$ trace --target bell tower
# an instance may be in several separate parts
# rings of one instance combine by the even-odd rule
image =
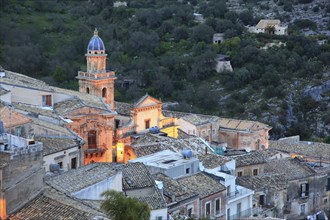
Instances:
[[[87,49],[87,53],[85,54],[87,62],[87,72],[79,71],[77,77],[76,77],[79,81],[79,92],[86,93],[101,97],[103,97],[106,103],[110,105],[110,109],[114,112],[114,80],[116,79],[114,71],[106,71],[106,60],[107,54],[105,53],[105,49],[104,44],[102,40],[98,35],[97,29],[94,30],[94,35],[89,42]]]

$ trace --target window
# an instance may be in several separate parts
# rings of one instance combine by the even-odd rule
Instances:
[[[227,211],[227,219],[230,219],[230,208],[228,208]]]
[[[96,131],[94,130],[92,130],[88,132],[88,147],[89,149],[93,149],[97,148],[96,133]]]
[[[42,98],[42,106],[45,106],[43,107],[48,106],[52,106],[52,96],[50,95],[43,95]]]
[[[258,169],[253,169],[253,175],[256,176],[258,175]]]
[[[149,129],[150,127],[150,119],[146,119],[145,122],[145,129]]]
[[[71,161],[71,169],[76,169],[77,167],[77,158],[75,157],[76,158],[72,158]]]
[[[188,213],[187,213],[189,217],[192,217],[192,208],[189,208],[188,211]]]
[[[162,216],[158,216],[157,215],[156,220],[162,220]]]
[[[86,93],[89,94],[90,92],[89,88],[87,86],[86,91]]]
[[[190,172],[190,168],[186,168],[186,174],[189,174]]]
[[[115,120],[115,128],[118,129],[120,124],[120,120],[116,119]]]
[[[237,176],[239,177],[243,176],[243,172],[242,171],[238,171],[240,172],[237,172]]]
[[[213,135],[215,135],[215,129],[212,130]]]
[[[328,199],[326,198],[325,197],[323,201],[325,205],[326,204],[328,203]]]
[[[264,204],[265,206],[265,195],[260,195],[259,198],[259,205],[263,206]]]
[[[303,216],[305,215],[305,204],[302,204],[300,207],[300,215]]]
[[[221,199],[219,198],[215,200],[215,215],[219,215],[220,214],[221,206]]]
[[[309,184],[307,183],[302,183],[300,189],[300,193],[301,191],[300,197],[307,197],[309,193]]]
[[[210,216],[211,210],[211,203],[209,202],[205,204],[205,216]]]
[[[211,130],[208,130],[208,135],[212,134],[211,133]]]
[[[241,203],[238,203],[237,206],[237,214],[239,218],[241,215]]]
[[[102,90],[102,97],[106,97],[107,91],[106,87],[105,89],[104,87]]]
[[[62,168],[63,168],[63,162],[58,162],[59,167]]]
[[[21,127],[16,127],[15,130],[15,135],[19,137],[21,137]]]
[[[326,191],[330,191],[330,176],[327,180],[327,182]]]

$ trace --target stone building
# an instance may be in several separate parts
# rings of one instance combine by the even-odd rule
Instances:
[[[197,174],[180,178],[176,180],[182,185],[185,186],[187,190],[191,193],[198,192],[199,202],[199,213],[198,213],[200,217],[211,218],[225,219],[226,195],[226,188],[221,184],[207,175],[203,173],[197,173]],[[187,211],[190,212],[189,207]]]
[[[5,219],[9,215],[22,207],[41,192],[43,185],[44,170],[43,165],[43,158],[42,153],[43,147],[42,143],[34,141],[33,139],[26,139],[5,133],[0,133],[0,218]]]
[[[288,26],[286,25],[281,25],[281,24],[280,20],[274,19],[276,20],[271,20],[261,19],[255,27],[249,27],[248,30],[249,32],[254,33],[262,33],[280,35],[286,35],[288,34],[287,29],[288,31]]]
[[[153,175],[153,176],[165,199],[166,203],[168,207],[168,212],[172,215],[170,216],[179,217],[177,216],[199,217],[199,198],[197,192],[189,191],[186,187],[182,185],[176,180],[162,173],[158,173]]]
[[[270,174],[281,174],[287,176],[288,182],[286,196],[287,194],[286,201],[283,212],[285,218],[290,219],[306,219],[307,215],[314,214],[315,211],[320,211],[324,206],[324,198],[328,199],[327,198],[326,184],[326,178],[324,178],[324,175],[320,175],[308,165],[303,163],[297,158],[284,158],[286,159],[273,160],[269,162],[265,168],[265,173]]]
[[[283,210],[286,203],[287,194],[287,189],[288,183],[287,176],[282,174],[262,174],[257,176],[242,176],[237,178],[237,183],[241,185],[254,191],[253,202],[253,207],[259,207],[263,209],[263,211],[259,213],[260,217],[272,216],[277,217],[283,217]]]
[[[237,177],[246,176],[257,176],[264,173],[264,168],[266,164],[266,158],[262,152],[256,151],[251,151],[251,152],[244,154],[232,157],[236,162],[236,175]]]

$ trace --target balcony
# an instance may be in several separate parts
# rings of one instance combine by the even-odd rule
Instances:
[[[243,220],[247,218],[248,217],[258,215],[262,210],[261,208],[257,207],[255,208],[251,208],[240,212],[234,215],[228,216],[227,217],[228,220]]]
[[[102,156],[106,149],[105,146],[101,145],[94,145],[90,146],[86,149],[84,151],[86,159],[89,155],[90,157],[97,156]]]
[[[79,70],[77,78],[80,79],[87,78],[91,78],[96,80],[98,79],[111,78],[115,78],[115,72],[111,71],[110,72],[98,73],[91,73],[80,71]]]
[[[227,193],[227,198],[228,202],[232,202],[234,200],[244,197],[251,195],[253,195],[253,191],[244,187],[237,185],[236,187],[237,189],[235,191]]]

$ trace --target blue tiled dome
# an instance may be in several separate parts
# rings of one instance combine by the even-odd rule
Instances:
[[[95,28],[94,35],[89,42],[87,49],[88,50],[105,50],[104,44],[102,40],[98,35],[98,32]]]

